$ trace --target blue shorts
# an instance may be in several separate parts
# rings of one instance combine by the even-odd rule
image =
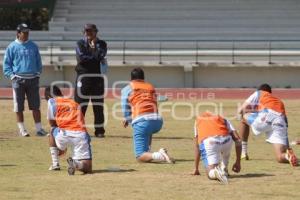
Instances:
[[[144,153],[149,151],[149,148],[150,138],[152,134],[156,133],[161,130],[163,124],[163,120],[159,119],[155,120],[145,120],[137,122],[133,124],[132,123],[133,131],[133,136],[134,148],[136,159]]]

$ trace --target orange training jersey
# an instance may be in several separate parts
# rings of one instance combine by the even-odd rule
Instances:
[[[272,94],[268,92],[262,91],[258,91],[260,92],[258,110],[260,111],[266,108],[269,109],[271,109],[275,111],[280,113],[285,114],[285,108],[283,103],[279,98],[272,96]]]
[[[128,99],[129,102],[131,106],[132,118],[133,119],[138,116],[142,114],[151,113],[158,113],[156,96],[154,87],[149,83],[147,83],[143,81],[131,81],[130,84],[132,91]]]
[[[198,137],[198,142],[199,144],[205,139],[209,137],[218,136],[225,136],[229,134],[229,131],[225,119],[218,115],[214,115],[210,113],[206,112],[205,112],[196,119],[196,129]]]
[[[86,131],[84,120],[84,118],[78,103],[77,104],[74,100],[60,97],[56,98],[55,97],[56,108],[56,112],[55,119],[58,126],[60,128],[64,130],[77,131],[87,132]]]

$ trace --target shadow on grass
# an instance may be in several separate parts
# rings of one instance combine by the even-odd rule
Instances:
[[[153,140],[184,140],[189,139],[187,140],[192,140],[192,138],[190,137],[165,137],[155,136],[154,135]],[[105,137],[110,138],[121,138],[126,139],[130,139],[133,137],[130,135],[131,136],[127,135],[129,136],[117,135],[110,135]]]
[[[109,138],[117,138],[128,139],[132,139],[132,136],[130,135],[126,136],[122,135],[107,135],[104,137]]]
[[[177,159],[175,158],[176,163],[179,162],[179,163],[182,162],[192,162],[195,160],[193,159]]]
[[[15,140],[16,137],[0,137],[0,142],[3,141],[10,141]]]
[[[107,169],[97,170],[93,170],[93,173],[121,173],[134,172],[137,170],[133,169],[125,169],[113,168],[109,168]]]
[[[0,167],[14,167],[18,165],[10,164],[1,164]]]
[[[191,137],[154,137],[154,139],[160,139],[165,140],[163,139],[170,140],[193,140],[193,138]]]
[[[237,175],[238,174],[232,175],[231,173],[230,178],[230,179],[235,178],[255,178],[262,177],[275,176],[274,174],[258,173],[247,173],[249,174],[245,174]]]

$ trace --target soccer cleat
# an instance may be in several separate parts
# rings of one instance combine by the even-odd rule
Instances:
[[[214,173],[216,178],[223,184],[228,184],[228,179],[227,177],[220,168],[221,167],[217,166],[214,168]]]
[[[70,175],[74,175],[75,173],[75,164],[72,158],[70,156],[67,160],[68,166],[68,174]]]
[[[37,134],[35,135],[40,136],[46,136],[47,134],[47,132],[43,129],[41,129],[35,133]]]
[[[20,135],[24,137],[29,137],[30,136],[28,132],[25,130],[20,130]]]
[[[170,164],[174,164],[175,163],[175,159],[171,158],[168,154],[166,149],[165,148],[161,148],[160,150],[159,148],[159,154],[160,152],[163,156],[166,162]]]
[[[249,157],[247,153],[246,154],[242,153],[241,156],[241,160],[249,160]]]
[[[49,171],[59,171],[60,169],[59,163],[58,165],[52,165],[49,167]]]
[[[290,165],[294,167],[298,166],[298,160],[296,156],[291,148],[288,148],[286,151],[288,162],[289,160]]]

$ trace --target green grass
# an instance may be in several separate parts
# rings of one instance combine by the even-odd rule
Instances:
[[[168,111],[163,111],[164,121],[164,127],[161,132],[154,137],[152,149],[156,150],[165,146],[177,160],[176,165],[158,164],[141,164],[136,162],[133,153],[131,135],[131,128],[125,129],[121,127],[121,121],[112,118],[112,107],[115,101],[107,101],[108,109],[107,138],[101,139],[92,137],[93,163],[94,174],[88,175],[82,175],[78,173],[74,176],[67,176],[65,157],[61,159],[62,170],[57,172],[48,171],[51,161],[46,137],[35,137],[33,121],[30,112],[25,112],[26,125],[32,134],[31,138],[23,138],[16,135],[17,129],[11,100],[0,100],[1,119],[0,124],[0,199],[41,199],[45,200],[62,199],[97,199],[101,200],[120,199],[176,199],[180,200],[187,199],[292,199],[299,199],[300,193],[299,189],[300,173],[299,167],[294,169],[287,164],[278,164],[275,160],[272,146],[264,142],[264,135],[256,137],[251,135],[249,139],[249,152],[251,160],[242,162],[242,171],[238,174],[231,173],[230,182],[228,186],[221,185],[217,182],[208,180],[201,165],[201,176],[190,176],[193,169],[193,119],[187,120],[174,120]],[[298,121],[300,114],[300,101],[286,101],[286,108],[289,118],[289,129],[290,139],[300,138],[300,125]],[[223,105],[223,113],[230,118],[234,116],[236,111],[236,106],[239,101],[225,100],[215,102],[217,106]],[[190,114],[196,114],[187,106],[177,106],[175,110],[176,116],[188,118]],[[43,125],[49,130],[45,117],[46,113],[46,105],[44,101],[42,107]],[[169,110],[178,102],[165,102],[162,109]],[[92,112],[88,109],[87,122],[92,123]],[[298,145],[294,150],[300,157],[300,149]],[[231,121],[238,129],[238,123],[235,119]],[[210,107],[202,105],[199,110],[204,110]],[[198,101],[191,102],[194,110]],[[234,157],[234,152],[232,153],[230,165],[232,165]],[[92,129],[89,130],[92,136]]]

